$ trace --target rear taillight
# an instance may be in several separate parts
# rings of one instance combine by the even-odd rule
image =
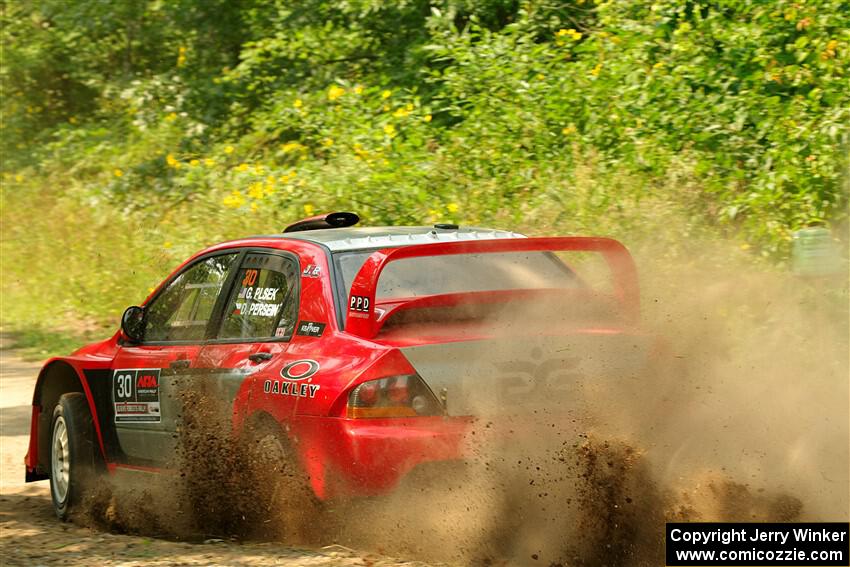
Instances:
[[[348,418],[374,418],[431,416],[440,415],[442,411],[441,405],[433,393],[417,374],[393,376],[365,382],[354,388],[349,395],[347,414]]]

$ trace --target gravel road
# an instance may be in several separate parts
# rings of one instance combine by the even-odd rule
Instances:
[[[40,364],[24,361],[4,344],[0,343],[0,565],[95,565],[127,567],[141,565],[351,566],[397,567],[404,566],[425,566],[420,562],[407,562],[332,545],[317,549],[296,549],[275,543],[246,543],[212,540],[202,543],[192,543],[108,533],[60,521],[54,516],[50,502],[48,481],[24,484],[23,458],[27,448],[33,386]]]

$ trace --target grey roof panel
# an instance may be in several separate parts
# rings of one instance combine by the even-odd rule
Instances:
[[[356,227],[313,230],[275,235],[271,237],[288,238],[320,243],[334,252],[367,249],[445,242],[515,238],[526,238],[522,234],[506,231],[474,227],[464,227],[457,229],[439,229],[427,226],[395,226],[393,227]]]

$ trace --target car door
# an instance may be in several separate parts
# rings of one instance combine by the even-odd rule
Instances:
[[[215,253],[199,258],[180,271],[145,307],[144,338],[139,344],[121,345],[113,363],[112,390],[112,414],[119,447],[119,460],[138,465],[161,465],[174,456],[177,442],[175,434],[182,409],[180,395],[182,384],[194,371],[203,344],[218,321],[242,252],[237,249]]]
[[[244,411],[249,406],[247,398],[234,408],[234,402],[241,391],[247,397],[251,390],[243,387],[245,379],[271,365],[279,364],[293,334],[298,312],[300,276],[298,259],[292,254],[284,251],[252,249],[243,257],[224,307],[220,323],[198,357],[199,372],[195,377],[196,389],[204,393],[206,402],[205,412],[215,412],[208,400],[217,400],[220,419],[231,416],[233,411]]]

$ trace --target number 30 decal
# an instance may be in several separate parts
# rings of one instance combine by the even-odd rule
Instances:
[[[243,287],[248,287],[252,286],[256,283],[258,276],[258,270],[251,269],[246,271],[245,275],[242,282]]]
[[[368,297],[362,296],[358,296],[352,295],[350,299],[350,304],[349,309],[353,311],[368,312],[369,310],[370,301]]]
[[[115,391],[117,399],[125,399],[133,397],[133,384],[134,374],[116,374],[115,379],[116,384],[115,385],[116,389]]]

